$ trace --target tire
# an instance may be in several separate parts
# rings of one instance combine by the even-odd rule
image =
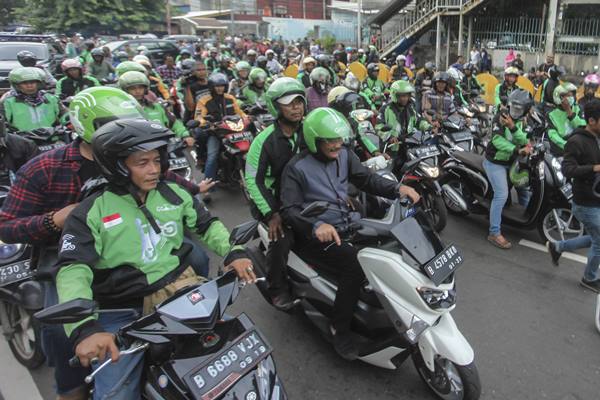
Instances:
[[[547,241],[554,243],[558,240],[562,240],[574,238],[584,235],[584,230],[583,226],[575,217],[572,213],[571,209],[565,208],[552,208],[544,211],[541,217],[539,218],[537,226],[540,237],[544,243]]]
[[[13,330],[13,334],[8,340],[9,348],[18,362],[29,369],[35,369],[41,366],[45,361],[45,356],[41,347],[41,343],[40,324],[33,319],[33,312],[27,310],[20,306],[9,303],[1,303],[0,306],[4,308],[9,322],[9,329]]]
[[[445,227],[447,223],[447,209],[443,198],[434,194],[433,192],[428,191],[424,192],[422,197],[423,205],[427,213],[430,217],[434,228],[437,232],[441,232]]]
[[[476,400],[480,398],[481,392],[481,384],[477,368],[473,362],[467,365],[463,366],[458,365],[442,357],[438,357],[434,360],[435,364],[435,371],[431,372],[425,364],[418,347],[412,354],[413,361],[418,373],[422,380],[439,399],[446,400]],[[450,384],[449,379],[454,383]]]

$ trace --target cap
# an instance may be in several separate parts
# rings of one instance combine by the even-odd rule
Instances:
[[[294,93],[282,97],[277,100],[277,103],[284,105],[288,105],[289,104],[297,97],[302,97],[304,100],[304,96],[300,94],[296,93]]]

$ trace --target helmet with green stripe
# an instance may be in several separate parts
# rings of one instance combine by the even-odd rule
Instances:
[[[312,154],[317,153],[317,142],[321,140],[325,140],[346,139],[351,136],[351,129],[350,125],[343,115],[337,111],[330,108],[321,107],[313,110],[306,117],[303,124],[303,135],[308,149]]]
[[[415,91],[414,87],[408,82],[404,80],[398,80],[393,82],[390,88],[390,96],[393,102],[398,102],[398,96],[404,94],[414,95]]]
[[[265,94],[265,99],[268,111],[275,117],[278,118],[281,116],[279,106],[280,103],[287,104],[291,103],[296,97],[301,97],[306,106],[305,88],[303,84],[296,79],[288,77],[282,77],[275,80],[269,87]]]
[[[142,110],[137,101],[131,96],[120,89],[106,86],[99,86],[85,89],[74,96],[69,107],[69,117],[76,133],[85,142],[90,143],[94,132],[101,126],[111,121],[119,119],[124,119],[145,118]]]
[[[248,79],[249,79],[250,84],[255,85],[260,81],[264,83],[265,82],[267,78],[267,74],[266,73],[263,69],[259,68],[252,68],[252,70],[250,71]]]
[[[146,70],[144,66],[136,62],[132,61],[125,61],[118,64],[115,69],[118,77],[119,77],[127,72],[134,71],[145,73],[146,73]]]
[[[144,86],[149,89],[150,83],[147,77],[144,73],[135,71],[129,71],[120,76],[118,80],[118,85],[122,90],[126,90],[130,87],[135,86]]]

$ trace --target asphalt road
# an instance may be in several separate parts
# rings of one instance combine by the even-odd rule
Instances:
[[[510,252],[493,248],[486,240],[487,224],[484,217],[475,216],[466,218],[451,218],[442,236],[447,241],[453,241],[459,246],[467,261],[457,274],[458,303],[453,315],[459,327],[474,349],[483,389],[482,399],[537,399],[588,400],[600,398],[600,333],[595,330],[593,319],[596,297],[578,285],[584,265],[575,261],[563,260],[559,269],[552,267],[548,254],[517,244],[521,238],[540,242],[536,232],[504,230],[515,246]],[[338,357],[328,343],[324,341],[302,314],[290,315],[276,311],[263,300],[255,287],[246,289],[230,311],[247,313],[263,331],[275,349],[273,354],[290,399],[327,399],[331,400],[370,399],[386,400],[399,399],[434,399],[419,378],[410,359],[396,371],[383,370],[360,362],[346,362]],[[249,219],[248,208],[239,192],[221,189],[215,195],[209,208],[231,228]],[[53,399],[52,374],[50,369],[45,367],[30,373],[43,399]],[[8,353],[0,353],[0,365],[9,366],[15,362]],[[6,383],[0,377],[0,391],[6,395]],[[218,263],[213,259],[213,273]]]

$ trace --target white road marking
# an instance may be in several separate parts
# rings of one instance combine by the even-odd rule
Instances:
[[[524,239],[521,239],[519,242],[520,245],[534,249],[543,252],[547,253],[548,251],[545,245],[544,245]],[[587,258],[578,254],[573,253],[569,252],[563,252],[561,257],[584,264],[587,264]]]
[[[0,391],[5,400],[20,400],[24,399],[31,400],[43,400],[43,399],[31,375],[27,369],[15,360],[5,339],[0,337],[0,363]]]

